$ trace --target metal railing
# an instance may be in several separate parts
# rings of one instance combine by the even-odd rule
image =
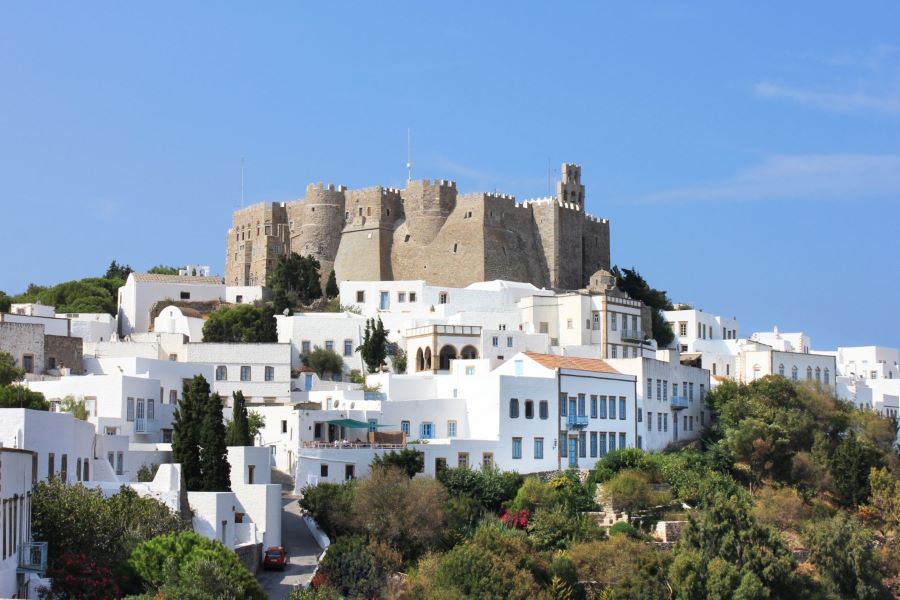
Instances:
[[[569,415],[566,422],[568,429],[578,429],[582,428],[587,427],[588,423],[588,415]]]
[[[401,449],[406,446],[402,444],[378,443],[364,443],[337,441],[333,442],[319,442],[314,441],[310,442],[303,442],[302,448],[319,449]]]
[[[638,329],[622,329],[621,340],[639,341],[643,341],[644,335],[642,331]]]
[[[688,408],[689,404],[689,399],[684,396],[671,396],[670,401],[670,406],[674,409],[684,409]]]
[[[427,325],[406,330],[406,337],[428,334],[466,335],[481,335],[482,328],[479,326],[457,325]]]
[[[42,573],[46,570],[47,562],[47,556],[48,542],[28,542],[21,545],[19,549],[19,555],[18,570],[24,572],[38,572]]]

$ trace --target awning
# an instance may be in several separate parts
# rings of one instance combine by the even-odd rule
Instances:
[[[394,427],[394,425],[387,425],[374,423],[373,424],[352,419],[337,419],[333,420],[326,421],[327,424],[354,429],[368,429],[371,427],[379,428]]]

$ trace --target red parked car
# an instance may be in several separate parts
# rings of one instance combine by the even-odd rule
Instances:
[[[266,549],[263,558],[263,568],[268,569],[272,568],[277,569],[284,570],[287,560],[287,555],[285,549],[280,546],[273,546]]]

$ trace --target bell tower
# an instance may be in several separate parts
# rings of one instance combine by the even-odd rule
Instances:
[[[562,174],[561,181],[557,182],[557,200],[573,205],[580,211],[584,212],[584,198],[585,188],[581,181],[581,167],[575,164],[563,163],[561,168]]]

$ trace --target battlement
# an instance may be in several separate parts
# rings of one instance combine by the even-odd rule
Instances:
[[[341,184],[336,186],[332,183],[327,184],[327,189],[324,183],[312,183],[307,186],[307,194],[310,190],[315,191],[326,191],[324,190],[335,192],[345,192],[347,189],[347,187]]]

